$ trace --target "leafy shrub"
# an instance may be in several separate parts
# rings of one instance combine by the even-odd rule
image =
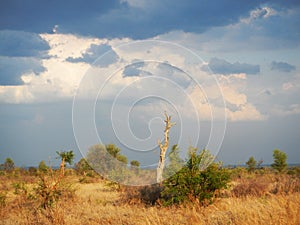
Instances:
[[[132,160],[131,162],[130,160],[130,164],[133,168],[134,167],[138,168],[140,166],[140,162],[136,160]]]
[[[59,182],[54,181],[54,183],[52,180],[49,182],[50,179],[48,178],[44,175],[41,175],[38,183],[38,187],[35,189],[36,193],[41,199],[41,205],[44,209],[45,208],[52,206],[54,202],[58,200],[61,194],[61,190],[59,188]]]
[[[75,169],[77,173],[83,175],[88,175],[86,174],[93,170],[86,160],[85,158],[81,158],[75,165]]]
[[[300,179],[300,167],[292,167],[288,169],[287,174],[295,176],[298,176]]]
[[[246,164],[248,168],[247,168],[249,172],[253,172],[255,169],[257,165],[257,161],[255,160],[253,156],[251,156],[247,162],[246,163]]]
[[[13,183],[12,185],[14,188],[14,194],[18,195],[22,194],[27,195],[28,191],[28,189],[25,183],[23,182],[19,182],[17,183]]]
[[[71,198],[75,195],[75,191],[69,183],[64,180],[60,176],[57,172],[62,172],[60,171],[56,171],[54,172],[50,172],[50,175],[41,175],[37,186],[35,189],[35,193],[36,195],[40,200],[41,206],[44,208],[52,207],[54,203],[61,199],[67,198]]]
[[[199,155],[196,148],[191,149],[189,158],[186,165],[177,173],[168,179],[164,183],[164,189],[161,194],[164,205],[178,204],[189,201],[195,201],[200,203],[204,205],[212,202],[215,195],[217,191],[226,188],[230,178],[228,171],[225,169],[220,168],[220,165],[216,163],[212,163],[213,157],[207,150],[204,150],[199,153]]]
[[[59,170],[53,171],[51,167],[47,170],[47,174],[43,173],[40,174],[37,188],[35,188],[35,192],[37,196],[41,199],[41,206],[45,209],[52,206],[58,200],[63,197],[72,197],[76,191],[71,189],[71,185],[67,183],[64,179],[66,174],[65,171],[65,163],[72,164],[73,159],[74,155],[73,151],[64,151],[60,152],[56,151],[60,159],[61,157],[61,162]]]
[[[165,169],[163,174],[165,178],[169,177],[173,175],[181,169],[184,164],[184,160],[182,159],[181,158],[179,153],[180,149],[179,149],[178,145],[173,145],[169,154],[168,155],[169,163]]]
[[[105,145],[98,144],[93,146],[89,148],[88,153],[87,151],[86,161],[91,168],[97,173],[105,175],[105,178],[116,181],[120,182],[124,182],[128,177],[127,169],[128,170],[127,164],[128,160],[126,156],[121,154],[121,150],[113,144],[109,144]]]
[[[36,201],[37,197],[34,191],[34,188],[31,188],[29,184],[24,181],[20,181],[22,182],[17,182],[12,184],[14,191],[13,193],[17,196],[14,200],[14,204],[17,204],[19,208],[20,207],[33,207],[33,206]]]
[[[46,174],[48,172],[49,168],[46,164],[44,160],[43,160],[39,163],[38,167],[38,171],[39,173],[43,173]]]
[[[10,158],[6,158],[5,163],[4,161],[3,167],[4,171],[8,172],[12,172],[14,170],[15,166],[14,161]]]

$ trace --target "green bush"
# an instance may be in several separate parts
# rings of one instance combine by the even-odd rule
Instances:
[[[86,158],[88,165],[92,168],[98,173],[106,175],[108,179],[115,180],[114,176],[119,176],[114,173],[116,173],[122,169],[126,169],[128,160],[126,156],[121,154],[121,150],[113,144],[103,145],[99,144],[93,146],[89,148]],[[112,170],[114,174],[110,174]],[[118,178],[117,179],[118,181],[122,181]],[[120,178],[123,179],[123,177]]]
[[[251,156],[247,162],[246,163],[246,164],[248,168],[247,168],[249,172],[253,172],[255,169],[257,165],[257,161],[255,160],[253,156]]]
[[[220,167],[220,165],[216,163],[212,163],[213,157],[208,150],[204,150],[198,153],[197,149],[193,148],[190,152],[189,158],[185,166],[179,171],[174,175],[166,180],[163,185],[164,189],[161,194],[163,203],[166,205],[179,204],[185,202],[192,202],[196,201],[203,205],[208,203],[212,203],[214,197],[217,191],[226,188],[230,178],[229,174],[227,170]]]
[[[69,182],[60,177],[60,171],[51,172],[51,168],[50,170],[50,174],[48,175],[44,175],[44,174],[39,176],[39,180],[36,187],[34,189],[34,196],[39,200],[40,204],[40,206],[46,209],[47,208],[54,206],[55,203],[60,200],[65,200],[69,198],[73,198],[75,195],[75,190]]]
[[[165,178],[169,177],[173,175],[178,171],[181,169],[184,164],[184,160],[181,159],[179,153],[180,149],[179,149],[178,145],[173,145],[169,154],[168,153],[169,163],[167,166],[164,171],[164,176]]]
[[[10,158],[6,158],[6,159],[2,167],[3,167],[4,171],[8,172],[12,172],[14,170],[15,166],[14,161]]]
[[[49,169],[49,168],[46,164],[44,160],[43,160],[39,163],[38,168],[38,172],[41,173],[47,173]]]
[[[295,176],[298,176],[300,179],[300,167],[292,167],[288,169],[287,174]]]
[[[64,179],[69,170],[65,170],[65,164],[67,163],[71,165],[74,157],[73,151],[64,151],[60,152],[56,152],[61,160],[60,169],[55,171],[51,169],[53,168],[49,168],[47,174],[43,173],[39,174],[39,179],[37,187],[35,189],[35,194],[39,197],[41,202],[41,206],[46,209],[53,206],[55,202],[63,198],[67,198],[71,197],[72,198],[75,192],[75,191],[68,182],[67,183]]]
[[[18,195],[20,194],[24,194],[26,196],[28,192],[28,189],[25,183],[23,182],[19,182],[17,183],[13,183],[12,185],[14,189],[14,194]]]
[[[287,158],[287,154],[284,152],[277,149],[276,148],[273,152],[274,163],[270,165],[272,166],[271,167],[280,173],[284,172],[287,168],[287,161],[286,163]]]
[[[89,172],[93,170],[85,158],[81,158],[80,161],[75,164],[75,169],[77,173],[83,175],[87,175]]]

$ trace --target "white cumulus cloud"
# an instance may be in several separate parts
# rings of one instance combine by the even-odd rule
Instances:
[[[247,95],[244,91],[247,80],[246,74],[219,75],[215,77],[200,69],[208,63],[202,60],[197,62],[191,57],[187,56],[187,51],[179,51],[180,47],[164,42],[157,41],[154,45],[150,42],[138,42],[133,45],[128,45],[130,39],[115,39],[111,40],[76,36],[77,35],[53,33],[40,35],[49,45],[48,57],[42,58],[41,63],[45,70],[38,74],[32,73],[26,73],[20,76],[25,85],[13,86],[0,86],[0,102],[21,103],[55,101],[72,99],[77,90],[83,96],[96,96],[102,86],[103,87],[100,98],[113,101],[116,96],[123,98],[125,103],[133,96],[140,95],[155,95],[167,98],[174,96],[174,101],[185,116],[190,116],[189,108],[194,107],[197,113],[192,113],[193,117],[198,113],[201,120],[224,119],[225,111],[228,118],[233,121],[242,120],[260,120],[264,118],[252,103],[248,101]],[[110,47],[118,57],[116,62],[105,67],[98,61],[94,66],[87,61],[71,61],[66,59],[72,59],[82,58],[94,45],[103,45]],[[139,62],[136,76],[124,76],[125,67],[135,63]],[[89,73],[93,75],[90,79],[86,79]],[[177,96],[180,92],[183,96]],[[141,51],[141,47],[146,50]],[[147,113],[151,113],[149,108]],[[143,75],[147,76],[140,79]]]

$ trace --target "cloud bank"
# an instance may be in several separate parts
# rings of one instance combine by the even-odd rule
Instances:
[[[211,119],[213,106],[216,111],[216,118],[222,115],[223,110],[219,102],[223,98],[230,107],[225,108],[229,119],[233,121],[244,120],[260,120],[264,118],[252,103],[248,102],[246,94],[241,92],[239,83],[244,82],[246,75],[240,72],[252,74],[259,72],[259,67],[255,65],[236,63],[231,64],[224,60],[212,59],[208,64],[214,72],[219,74],[219,80],[224,96],[216,95],[220,88],[205,71],[198,70],[205,65],[193,64],[185,60],[180,54],[173,50],[168,50],[158,46],[153,46],[143,55],[136,48],[116,47],[121,43],[128,43],[128,39],[114,39],[110,40],[93,38],[84,38],[73,35],[53,34],[41,34],[42,39],[49,45],[48,56],[38,61],[26,61],[24,68],[20,62],[18,72],[11,76],[16,79],[20,79],[20,83],[14,82],[2,81],[0,102],[18,103],[60,101],[73,98],[87,71],[94,70],[96,77],[89,84],[87,95],[98,92],[103,82],[109,82],[109,86],[102,90],[102,96],[105,100],[112,101],[123,88],[128,88],[126,93],[120,96],[125,102],[139,93],[147,94],[148,92],[165,95],[164,92],[177,96],[178,107],[185,111],[184,115],[190,115],[185,98],[180,99],[176,90],[173,94],[171,89],[177,86],[186,92],[198,111],[202,119],[207,120]],[[200,90],[194,87],[193,75],[199,80],[205,82],[204,89]],[[117,71],[109,81],[105,80],[108,74],[104,71]],[[186,72],[182,69],[187,67],[191,71],[192,77],[187,76]],[[149,52],[157,62],[147,61]],[[150,77],[146,82],[138,79]],[[167,59],[172,59],[174,64],[170,63]],[[160,82],[156,82],[156,78],[160,78]],[[20,86],[4,86],[7,84]],[[145,113],[153,113],[148,109]],[[129,88],[132,84],[135,89]],[[31,68],[29,72],[26,67]],[[15,68],[11,66],[7,68]]]
[[[251,65],[251,64],[235,62],[236,63],[230,63],[225,60],[216,58],[212,58],[209,63],[208,65],[209,67],[213,72],[213,73],[220,74],[237,74],[241,73],[252,74],[258,74],[260,71],[260,66],[258,65]]]
[[[293,71],[297,68],[296,67],[288,63],[284,62],[279,62],[273,61],[271,64],[271,70],[276,70],[282,72],[288,72],[288,73]]]
[[[288,1],[288,3],[280,1],[264,1],[254,0],[241,3],[237,0],[217,1],[193,0],[188,2],[165,0],[156,0],[149,2],[143,1],[139,2],[130,0],[126,1],[116,1],[94,0],[84,3],[78,0],[72,1],[68,0],[63,2],[59,1],[43,2],[36,0],[28,2],[22,2],[15,0],[3,2],[0,11],[0,29],[22,29],[31,32],[41,33],[48,32],[52,32],[54,26],[56,31],[66,33],[76,33],[82,35],[89,35],[112,38],[117,37],[130,37],[134,39],[148,38],[172,31],[177,30],[181,30],[187,32],[201,33],[213,27],[217,27],[229,25],[238,22],[240,18],[246,17],[250,11],[259,8],[261,4],[267,4],[270,2],[274,8],[287,10],[300,6],[296,1]],[[251,16],[264,17],[270,13],[264,9]]]

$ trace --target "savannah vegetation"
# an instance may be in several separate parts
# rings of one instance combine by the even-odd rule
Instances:
[[[167,154],[169,146],[169,130],[176,124],[171,122],[171,117],[166,114],[165,122],[164,141],[157,140],[160,151],[157,169],[148,170],[140,168],[140,163],[136,160],[128,161],[127,157],[121,153],[121,149],[113,144],[91,146],[86,156],[73,165],[74,155],[73,151],[57,151],[57,157],[60,161],[60,168],[54,169],[42,160],[37,168],[31,167],[27,169],[15,167],[14,160],[8,157],[0,167],[0,218],[1,224],[253,224],[300,224],[300,167],[289,168],[286,162],[287,158],[286,153],[277,149],[273,151],[273,162],[270,167],[263,167],[261,159],[258,163],[252,155],[245,163],[246,167],[240,167],[232,168],[223,166],[222,162],[215,161],[215,157],[207,149],[189,148],[186,160],[179,158],[180,150],[177,145],[171,146],[171,151]],[[139,185],[144,179],[153,185]],[[168,155],[168,161],[165,160]]]
[[[287,155],[279,150],[274,150],[273,154],[274,162],[270,167],[264,167],[252,157],[245,163],[245,167],[224,167],[221,162],[216,162],[208,150],[190,147],[187,159],[184,161],[179,158],[179,147],[174,145],[168,155],[169,160],[163,172],[164,180],[159,184],[144,186],[128,186],[122,185],[100,176],[91,165],[90,161],[83,158],[74,164],[74,153],[70,151],[57,152],[57,156],[61,162],[59,168],[53,169],[42,160],[37,167],[19,168],[15,166],[13,159],[8,158],[1,164],[0,177],[0,224],[253,224],[300,224],[300,167],[288,167],[286,163]],[[111,176],[117,176],[117,171],[121,171],[126,179],[131,179],[138,172],[140,177],[149,175],[141,169],[137,160],[129,161],[113,143],[105,146],[99,145],[92,146],[88,152],[87,157],[97,156],[99,161],[95,160],[93,166],[111,166]],[[102,164],[103,160],[108,160],[102,149],[108,149],[110,155],[134,170],[127,170],[118,164]]]

